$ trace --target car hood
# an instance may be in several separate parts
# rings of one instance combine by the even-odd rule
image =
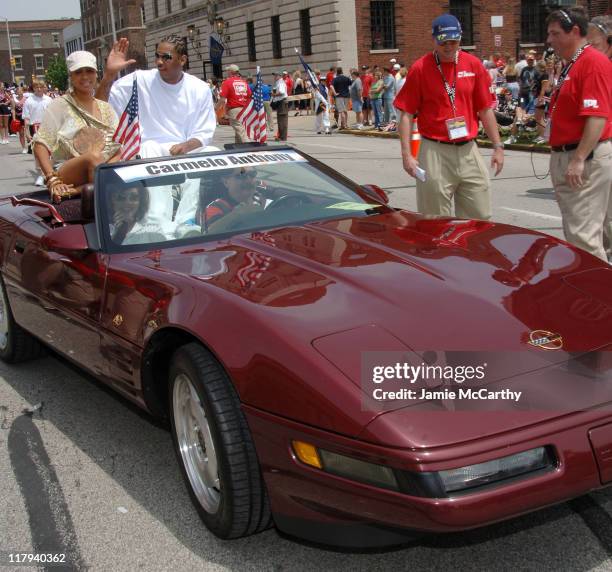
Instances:
[[[296,346],[313,348],[321,358],[332,364],[346,381],[361,389],[363,351],[407,351],[417,361],[429,355],[445,355],[449,351],[522,352],[521,356],[491,381],[537,370],[601,348],[612,342],[610,326],[612,307],[603,287],[592,288],[590,283],[605,280],[612,286],[611,275],[598,275],[596,280],[571,278],[588,272],[603,272],[604,265],[592,257],[552,237],[506,225],[453,219],[428,219],[402,211],[386,214],[326,221],[239,236],[207,247],[165,253],[158,262],[159,269],[190,276],[234,295],[243,303],[244,312],[264,313],[266,325],[281,337],[288,333]],[[486,428],[463,426],[433,436],[429,444],[441,445],[446,439],[463,440],[488,432]],[[538,329],[562,337],[562,348],[549,352],[529,344],[530,334]],[[529,417],[531,423],[560,414],[547,409]],[[425,446],[426,438],[422,434],[414,442],[397,445]],[[406,403],[387,405],[387,410],[402,409]],[[274,410],[274,404],[256,403],[265,409]],[[491,432],[500,430],[498,422],[491,423]],[[315,422],[301,415],[300,421]]]

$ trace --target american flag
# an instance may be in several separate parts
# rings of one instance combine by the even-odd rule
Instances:
[[[323,82],[319,82],[315,74],[310,66],[305,61],[297,48],[294,48],[310,80],[312,86],[320,92],[326,102],[328,97],[327,89]]]
[[[263,105],[262,84],[260,69],[258,65],[257,69],[256,82],[252,98],[248,105],[243,108],[235,118],[244,124],[246,132],[249,138],[258,142],[263,143],[267,140],[266,119],[266,113]]]
[[[113,142],[122,144],[121,160],[129,160],[139,153],[141,140],[138,113],[138,96],[137,81],[135,77],[133,83],[132,94],[124,111],[121,116],[118,126],[112,138]]]

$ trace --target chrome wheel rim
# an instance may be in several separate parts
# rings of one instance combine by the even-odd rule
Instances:
[[[0,349],[5,350],[8,344],[8,309],[5,294],[2,288],[0,291]]]
[[[206,414],[199,397],[189,377],[184,374],[180,374],[175,378],[173,393],[173,410],[177,442],[183,464],[193,491],[199,502],[206,512],[212,514],[216,513],[219,507],[221,498],[220,482],[218,474],[218,464],[215,448]]]

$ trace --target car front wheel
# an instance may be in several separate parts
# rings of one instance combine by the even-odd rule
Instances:
[[[197,343],[191,343],[177,350],[173,357],[170,369],[170,405],[173,440],[183,475],[193,502],[206,526],[218,537],[226,539],[243,537],[267,529],[271,523],[270,509],[253,442],[236,393],[226,373],[210,352]]]

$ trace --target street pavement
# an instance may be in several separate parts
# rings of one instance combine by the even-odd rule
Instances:
[[[612,492],[602,491],[494,526],[460,534],[431,536],[401,549],[360,554],[331,551],[284,539],[273,530],[241,540],[221,541],[207,532],[193,509],[181,479],[168,431],[111,391],[55,356],[11,367],[0,362],[0,548],[0,567],[7,562],[7,552],[30,552],[34,546],[46,546],[55,552],[66,551],[74,568],[109,571],[158,570],[254,571],[335,570],[379,571],[398,570],[541,570],[595,571],[612,570]],[[414,208],[414,182],[400,169],[399,142],[347,135],[317,136],[311,132],[312,116],[290,119],[290,143],[337,169],[360,183],[376,183],[390,191],[393,205]],[[505,171],[493,183],[494,219],[519,224],[560,236],[560,215],[551,193],[549,179],[537,180],[532,174],[529,153],[509,152]],[[31,189],[31,158],[21,155],[14,138],[10,145],[0,146],[0,195],[7,195]],[[220,145],[233,139],[229,128],[219,128],[215,141]],[[537,173],[546,173],[548,157],[539,155],[533,157]],[[35,467],[27,464],[30,457],[38,459]],[[482,150],[488,160],[491,151]]]

